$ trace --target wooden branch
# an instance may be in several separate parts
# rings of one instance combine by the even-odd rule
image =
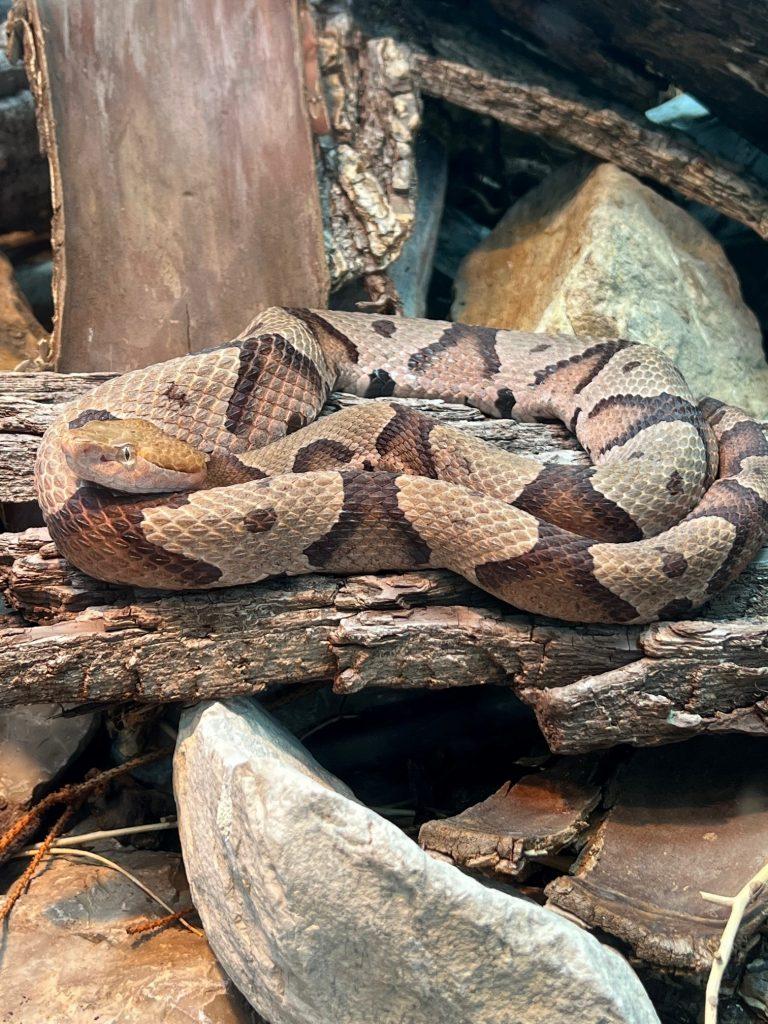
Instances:
[[[578,69],[600,84],[611,84],[604,74],[607,68],[643,66],[644,72],[651,71],[691,93],[732,126],[764,148],[768,118],[768,8],[757,0],[673,0],[593,0],[569,0],[567,5],[532,4],[529,0],[492,0],[493,7],[507,20],[513,32],[529,32],[550,57],[567,66]]]
[[[768,238],[768,191],[694,144],[681,134],[655,127],[632,111],[572,92],[567,94],[539,83],[531,84],[523,78],[498,78],[472,67],[416,53],[413,58],[417,82],[424,92],[521,130],[572,146],[602,160],[611,162],[642,178],[648,178],[674,189],[685,197],[712,207],[753,229],[761,238]]]
[[[0,590],[20,622],[0,629],[0,704],[46,700],[149,701],[231,696],[285,683],[332,682],[340,693],[370,687],[447,687],[483,683],[514,687],[534,708],[552,749],[580,751],[622,742],[654,743],[706,731],[768,732],[761,716],[765,691],[764,645],[768,642],[768,559],[759,560],[694,622],[637,627],[572,626],[515,613],[458,577],[438,571],[343,578],[310,576],[206,593],[173,595],[105,585],[83,574],[58,556],[44,528],[0,535]],[[110,375],[0,374],[0,500],[11,505],[33,499],[31,468],[40,436],[62,403]],[[485,440],[550,461],[584,464],[585,456],[560,426],[485,419],[477,410],[428,401],[408,403]],[[351,396],[334,395],[326,411],[360,402]]]

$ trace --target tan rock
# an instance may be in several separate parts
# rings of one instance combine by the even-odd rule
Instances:
[[[764,416],[768,411],[768,372],[757,319],[741,298],[738,280],[719,245],[693,217],[617,167],[604,163],[590,169],[579,162],[556,171],[512,207],[490,235],[464,261],[457,276],[453,318],[469,323],[534,331],[623,337],[656,345],[675,360],[696,395],[710,394]]]
[[[26,299],[17,285],[10,261],[0,252],[0,371],[14,370],[24,363],[26,369],[41,369],[34,361],[45,356],[48,334],[36,319]]]
[[[0,1024],[129,1024],[151,1022],[166,1024],[265,1024],[231,986],[204,939],[174,924],[159,931],[130,936],[125,926],[164,915],[165,911],[116,870],[72,856],[71,860],[58,857],[51,860],[10,914],[0,950]],[[174,907],[183,908],[191,903],[179,855],[169,853],[123,850],[108,855]],[[5,868],[0,891],[8,887],[10,868]]]

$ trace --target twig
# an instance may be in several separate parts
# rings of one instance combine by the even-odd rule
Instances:
[[[116,871],[121,874],[133,883],[170,914],[177,913],[165,901],[133,874],[114,861],[100,854],[90,851],[73,848],[59,849],[54,845],[47,852],[47,856],[78,857],[89,859],[104,865]],[[189,931],[200,937],[204,937],[203,931],[190,924],[183,918],[179,918],[180,923]],[[38,851],[27,851],[15,855],[16,857],[36,855]]]
[[[129,935],[134,935],[156,930],[176,921],[181,921],[185,916],[195,912],[194,906],[190,906],[175,913],[159,918],[152,919],[141,923],[127,926],[125,930]]]
[[[56,841],[55,848],[59,849],[79,846],[85,843],[126,836],[165,830],[178,829],[178,824],[175,820],[151,823],[135,826],[130,826],[109,830],[103,830],[62,837]],[[42,843],[36,843],[29,850],[20,851],[25,854],[32,852],[40,847]]]
[[[27,811],[21,814],[0,838],[0,857],[15,843],[26,837],[39,823],[44,814],[51,808],[61,803],[71,805],[81,802],[96,791],[110,783],[112,780],[171,753],[170,747],[138,756],[112,769],[108,769],[81,783],[65,786],[47,796]]]
[[[8,891],[4,902],[0,910],[0,923],[6,919],[19,899],[27,890],[34,876],[41,861],[48,853],[55,839],[64,829],[73,815],[76,808],[72,805],[67,807],[53,826],[44,840],[32,854],[29,865]]]
[[[719,993],[723,976],[731,956],[738,930],[749,903],[759,891],[768,881],[768,862],[742,887],[733,899],[728,920],[723,931],[718,949],[714,957],[706,988],[704,1024],[717,1024]],[[711,898],[712,894],[700,893],[705,898]],[[719,897],[723,900],[730,899],[726,897]]]

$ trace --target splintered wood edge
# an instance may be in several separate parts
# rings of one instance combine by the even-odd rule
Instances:
[[[57,365],[60,353],[61,304],[65,293],[66,281],[66,269],[64,244],[65,228],[62,182],[56,138],[56,125],[50,89],[50,81],[40,16],[36,0],[15,0],[8,17],[9,50],[15,45],[21,45],[27,75],[34,100],[41,149],[49,162],[53,214],[51,226],[51,245],[53,253],[53,280],[54,328],[50,338],[46,362],[52,368]]]

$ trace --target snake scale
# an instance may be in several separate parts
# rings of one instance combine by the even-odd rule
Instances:
[[[43,436],[36,465],[37,495],[58,550],[81,570],[109,582],[165,589],[194,589],[239,585],[282,574],[399,571],[425,567],[450,569],[519,609],[578,622],[641,623],[688,613],[738,576],[762,544],[768,528],[768,444],[760,426],[744,413],[709,398],[697,405],[675,366],[655,348],[620,340],[551,336],[369,314],[274,308],[263,311],[233,343],[135,371],[109,381],[68,406]],[[494,416],[561,420],[574,432],[593,462],[589,468],[543,464],[483,443],[390,398],[427,397],[466,403]],[[332,388],[381,400],[316,419]]]

